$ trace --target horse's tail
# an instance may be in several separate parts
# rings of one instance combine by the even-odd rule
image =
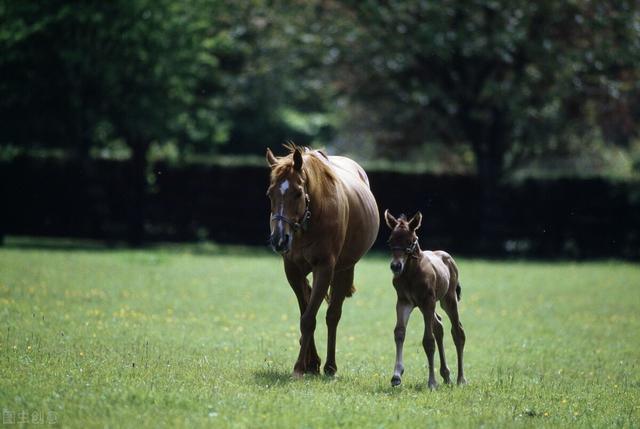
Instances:
[[[353,296],[353,295],[356,291],[355,285],[352,284],[350,288],[349,288],[344,296],[348,298]],[[325,298],[326,303],[330,305],[332,293],[332,288],[330,288]]]
[[[458,281],[456,288],[456,292],[457,300],[460,301],[461,301],[461,286],[459,282]]]
[[[346,294],[346,297],[352,297],[355,292],[356,292],[356,288],[354,284],[352,284],[348,290]]]

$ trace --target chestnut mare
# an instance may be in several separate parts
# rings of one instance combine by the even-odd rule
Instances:
[[[435,312],[437,300],[446,312],[452,324],[451,332],[456,349],[458,367],[457,384],[466,384],[463,368],[463,351],[465,343],[465,333],[459,318],[458,305],[461,291],[456,263],[450,255],[443,251],[421,251],[415,231],[421,226],[422,216],[419,211],[409,220],[403,215],[396,219],[386,210],[384,215],[387,226],[391,229],[391,234],[388,242],[392,253],[392,260],[390,267],[393,274],[393,285],[397,293],[397,302],[396,306],[397,320],[394,335],[396,346],[396,362],[391,383],[394,387],[399,385],[404,371],[403,358],[403,346],[408,320],[413,309],[417,306],[423,314],[425,327],[423,339],[423,346],[427,356],[429,369],[428,387],[433,390],[437,385],[434,373],[434,354],[437,343],[440,360],[440,373],[446,384],[450,383],[450,372],[446,363],[443,342],[443,327],[440,316]]]
[[[271,169],[270,182],[267,194],[271,202],[270,229],[270,242],[273,250],[282,255],[286,277],[297,298],[301,315],[300,324],[301,337],[299,354],[293,370],[294,377],[299,377],[306,373],[319,374],[321,362],[314,343],[314,335],[317,314],[323,299],[327,298],[328,304],[326,319],[328,330],[327,356],[324,368],[325,375],[334,375],[337,369],[335,360],[336,332],[345,298],[353,295],[354,266],[373,245],[379,229],[379,216],[376,202],[370,190],[367,175],[357,163],[345,157],[325,155],[322,151],[314,151],[288,144],[289,155],[277,159],[268,148],[266,158]],[[313,285],[311,288],[306,276],[313,272]]]

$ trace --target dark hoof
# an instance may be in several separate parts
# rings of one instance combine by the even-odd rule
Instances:
[[[396,375],[394,375],[391,380],[391,386],[394,387],[399,386],[401,383],[401,377]]]
[[[451,384],[450,371],[447,369],[443,369],[439,372],[442,377],[445,384]]]
[[[324,374],[329,377],[334,377],[337,371],[337,370],[336,366],[330,365],[325,365],[324,368]]]
[[[320,361],[316,361],[318,362],[313,362],[307,365],[305,372],[306,374],[319,375],[320,373]]]
[[[428,388],[431,390],[436,390],[438,386],[437,382],[433,381],[434,382],[428,382]]]

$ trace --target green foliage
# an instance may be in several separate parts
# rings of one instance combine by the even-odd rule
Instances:
[[[357,294],[346,302],[338,335],[338,378],[310,377],[296,381],[289,378],[298,347],[298,310],[296,300],[286,282],[279,258],[269,253],[214,247],[183,247],[138,251],[114,250],[68,243],[67,250],[55,249],[61,242],[48,242],[52,249],[29,248],[39,242],[10,240],[0,251],[0,402],[4,411],[55,411],[59,424],[65,427],[107,426],[128,427],[393,427],[570,427],[637,427],[640,423],[638,404],[640,320],[638,313],[640,271],[637,265],[612,262],[589,263],[531,263],[459,260],[462,283],[461,318],[467,332],[466,374],[470,384],[462,388],[442,386],[434,393],[426,389],[426,360],[421,343],[423,323],[419,314],[412,315],[405,344],[405,386],[393,390],[389,385],[394,359],[394,295],[386,256],[368,255],[356,268]],[[321,355],[326,342],[323,305],[316,332]],[[446,327],[445,344],[450,367],[455,369],[455,351]]]
[[[0,145],[73,150],[83,156],[124,144],[139,158],[152,145],[177,147],[178,156],[218,153],[262,154],[264,148],[292,139],[301,144],[328,144],[339,153],[352,152],[368,158],[413,159],[426,156],[425,144],[467,159],[468,146],[473,149],[478,175],[497,181],[505,170],[548,155],[563,157],[613,144],[626,147],[639,138],[637,120],[640,113],[640,18],[637,1],[579,2],[483,0],[428,2],[415,0],[407,1],[343,0],[294,2],[202,0],[63,1],[1,1],[0,6],[0,73]]]
[[[515,166],[522,160],[543,152],[572,153],[604,134],[609,142],[627,144],[639,134],[636,124],[640,75],[640,15],[636,2],[476,1],[433,2],[409,1],[340,1],[359,26],[344,38],[335,40],[343,45],[343,60],[359,84],[352,87],[350,93],[377,114],[378,127],[392,134],[380,140],[382,152],[393,156],[434,140],[453,144],[462,142],[471,144],[476,155],[478,172],[481,176],[492,175],[499,178],[504,167]]]

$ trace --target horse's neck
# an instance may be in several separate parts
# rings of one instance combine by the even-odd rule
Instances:
[[[314,208],[318,212],[323,212],[331,209],[329,208],[335,205],[336,200],[338,183],[337,183],[332,180],[328,180],[323,183],[313,183],[313,180],[317,180],[315,176],[308,175],[309,178],[313,177],[312,181],[309,182],[309,186],[307,192],[309,193],[309,197],[311,201],[312,216]]]

